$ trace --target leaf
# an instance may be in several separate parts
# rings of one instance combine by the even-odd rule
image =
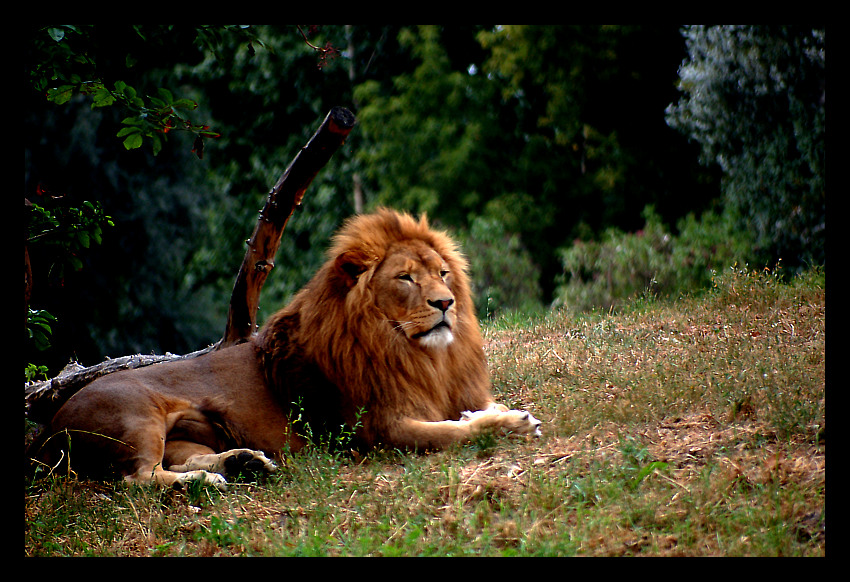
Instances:
[[[171,104],[173,101],[173,96],[171,92],[167,89],[163,88],[158,88],[157,90],[160,96],[167,104]]]
[[[190,99],[181,98],[174,102],[172,105],[173,108],[180,109],[194,110],[198,106],[196,102]]]
[[[52,332],[51,326],[47,323],[43,321],[31,321],[30,325],[32,329],[38,328],[48,333]]]
[[[96,244],[100,245],[102,242],[102,229],[97,225],[93,225],[91,232],[91,237]]]
[[[98,107],[102,107],[111,106],[115,101],[114,97],[105,87],[101,87],[94,92],[93,97],[92,109]]]
[[[63,85],[59,87],[48,89],[47,94],[47,98],[48,100],[60,105],[68,102],[73,95],[74,87],[70,85]]]
[[[122,86],[122,90],[118,90],[129,100],[133,101],[132,100],[136,98],[137,94],[136,90],[133,87],[129,86],[122,82],[118,81],[116,84],[116,90],[118,87],[119,82]]]
[[[50,321],[54,322],[58,319],[46,310],[37,310],[29,309],[29,318],[34,321],[37,320]]]
[[[79,244],[84,248],[90,248],[90,237],[88,232],[84,231],[78,231],[76,234]]]
[[[125,127],[120,130],[116,135],[118,137],[122,137],[133,134],[142,132],[139,127]]]
[[[125,149],[129,150],[139,148],[142,144],[143,138],[141,132],[130,134],[123,142]]]
[[[135,126],[132,126],[123,128],[117,133],[117,137],[122,137],[129,136],[135,134],[142,134],[143,131],[141,127]]]

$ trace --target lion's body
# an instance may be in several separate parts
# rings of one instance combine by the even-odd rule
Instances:
[[[511,411],[492,402],[485,356],[470,294],[465,262],[448,236],[430,229],[426,223],[387,210],[351,219],[334,239],[327,262],[285,308],[274,314],[251,341],[192,359],[111,374],[95,381],[73,396],[57,413],[51,425],[52,434],[72,436],[69,458],[74,469],[92,470],[111,463],[129,480],[172,484],[200,478],[222,485],[224,468],[247,463],[270,471],[275,467],[268,457],[303,446],[307,435],[330,434],[344,426],[354,430],[354,445],[430,449],[465,441],[481,430],[500,428],[520,433],[537,432],[538,421],[525,412]],[[464,419],[464,411],[487,411]]]

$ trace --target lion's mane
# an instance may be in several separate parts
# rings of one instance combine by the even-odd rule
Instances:
[[[405,416],[429,422],[460,418],[462,411],[479,409],[487,405],[490,399],[487,365],[470,292],[467,263],[450,237],[430,227],[425,216],[418,220],[409,215],[383,209],[376,213],[350,218],[333,239],[325,264],[287,306],[269,318],[254,340],[268,385],[286,405],[294,404],[293,413],[311,425],[311,430],[332,431],[343,423],[357,427],[356,442],[367,447],[381,443],[392,423]],[[456,303],[456,322],[452,330],[455,340],[445,347],[434,351],[406,339],[377,307],[376,297],[387,291],[373,281],[375,270],[391,253],[418,239],[433,248],[448,265],[453,277],[450,287]]]

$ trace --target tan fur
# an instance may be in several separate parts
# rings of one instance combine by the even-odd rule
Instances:
[[[335,237],[327,261],[287,307],[273,315],[252,341],[197,358],[112,374],[97,380],[73,396],[53,418],[50,442],[55,445],[73,442],[60,454],[68,455],[72,467],[90,471],[111,464],[130,481],[181,485],[198,478],[223,487],[223,474],[241,466],[270,472],[276,467],[270,458],[305,445],[307,436],[335,439],[341,431],[355,429],[352,446],[436,449],[467,441],[483,430],[539,434],[539,422],[527,412],[510,410],[492,401],[484,352],[470,294],[465,261],[448,235],[431,229],[426,221],[387,210],[350,219]],[[44,455],[44,463],[56,462],[57,454]]]

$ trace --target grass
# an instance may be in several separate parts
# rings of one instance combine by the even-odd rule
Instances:
[[[233,484],[225,494],[209,488],[181,491],[61,478],[25,483],[25,556],[821,556],[825,554],[825,276],[818,270],[784,284],[775,273],[731,270],[715,278],[715,287],[705,295],[668,301],[642,297],[614,312],[573,315],[566,309],[545,314],[506,316],[484,326],[495,395],[511,407],[525,408],[544,421],[544,438],[535,440],[483,437],[470,445],[423,456],[384,451],[361,457],[331,453],[319,446],[290,457],[279,473],[260,483]]]

